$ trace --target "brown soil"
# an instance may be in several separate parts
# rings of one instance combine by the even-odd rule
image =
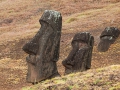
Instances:
[[[99,41],[99,37],[100,33],[104,30],[104,28],[108,26],[112,26],[120,28],[120,4],[119,0],[86,0],[82,1],[78,0],[47,0],[29,0],[25,1],[17,0],[0,0],[0,52],[0,89],[3,90],[17,90],[24,86],[28,86],[32,84],[26,83],[26,79],[27,65],[25,59],[27,54],[25,54],[22,50],[22,46],[34,36],[40,27],[39,20],[44,10],[49,9],[56,10],[60,12],[61,12],[63,19],[62,34],[61,38],[60,57],[58,63],[58,69],[60,74],[63,75],[64,71],[64,67],[61,65],[61,61],[64,60],[69,53],[71,49],[71,40],[75,33],[80,32],[87,31],[91,33],[94,37],[95,38],[95,42],[93,51],[92,64],[92,69],[111,65],[120,64],[120,47],[119,49],[120,43],[120,36],[117,40],[110,48],[107,52],[103,53],[98,52],[96,48]]]

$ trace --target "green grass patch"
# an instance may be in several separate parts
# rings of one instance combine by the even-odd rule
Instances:
[[[75,17],[71,18],[70,18],[65,21],[68,23],[70,23],[77,20],[77,18],[73,18]]]
[[[120,86],[114,86],[116,87],[112,87],[108,90],[120,90]]]

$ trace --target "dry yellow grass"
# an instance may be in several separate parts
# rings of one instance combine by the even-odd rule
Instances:
[[[28,87],[24,87],[20,90],[104,90],[102,89],[107,90],[119,90],[120,88],[120,82],[119,77],[120,79],[119,72],[120,74],[119,68],[120,70],[120,65],[112,65],[112,66],[96,69],[85,71],[87,72],[81,72],[75,73],[60,77],[55,78],[41,82],[39,84]]]

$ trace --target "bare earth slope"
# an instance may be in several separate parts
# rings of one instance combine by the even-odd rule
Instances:
[[[60,56],[58,63],[58,69],[60,74],[63,75],[64,71],[64,67],[61,65],[61,61],[65,59],[71,49],[71,40],[75,33],[80,32],[87,31],[91,33],[95,38],[95,43],[93,51],[92,64],[92,69],[118,64],[120,65],[120,36],[117,40],[110,48],[107,52],[103,53],[98,52],[96,48],[99,41],[99,36],[106,26],[114,26],[119,28],[120,30],[120,4],[119,0],[86,0],[82,1],[78,0],[25,0],[0,0],[0,52],[0,90],[16,90],[20,89],[24,86],[30,86],[32,85],[28,83],[27,84],[25,79],[26,77],[27,67],[25,59],[26,55],[21,49],[24,44],[34,36],[40,27],[39,20],[44,10],[49,9],[56,10],[62,13],[63,18],[62,35],[61,39]]]

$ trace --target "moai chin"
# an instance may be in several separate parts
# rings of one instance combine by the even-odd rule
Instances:
[[[39,21],[41,25],[41,27],[35,36],[27,43],[23,46],[23,50],[27,53],[29,54],[26,59],[28,65],[27,82],[36,83],[40,81],[54,77],[59,75],[57,68],[56,63],[57,62],[59,58],[60,42],[61,33],[62,23],[62,17],[60,13],[56,11],[50,10],[45,10],[45,11]]]
[[[111,44],[113,44],[118,37],[120,33],[120,32],[117,28],[113,27],[106,27],[102,33],[101,33],[100,37],[100,41],[97,48],[99,50],[97,51],[103,52],[107,51],[109,48]]]
[[[83,33],[79,33],[75,34],[75,35],[71,43],[72,47],[72,49],[70,53],[66,59],[62,61],[62,63],[65,68],[65,74],[68,74],[73,72],[84,71],[91,68],[91,63],[92,51],[94,42],[94,38],[93,35],[92,37],[90,33],[86,32],[81,32]]]

